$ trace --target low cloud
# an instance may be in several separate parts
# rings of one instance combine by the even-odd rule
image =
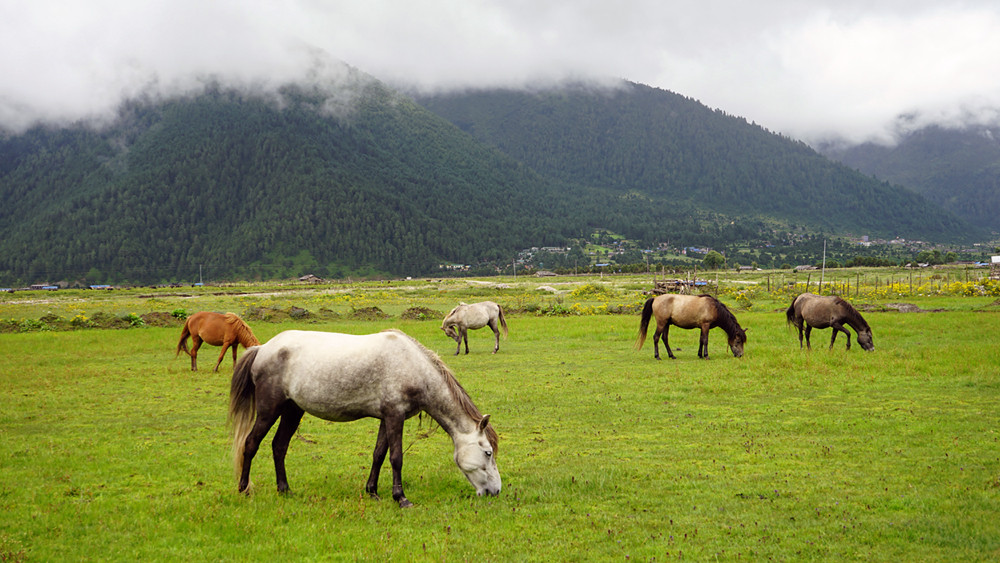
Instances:
[[[285,83],[310,81],[332,91],[352,76],[341,61],[396,86],[427,91],[469,88],[541,86],[572,80],[626,79],[667,89],[756,122],[769,129],[809,141],[835,137],[853,140],[890,140],[901,124],[964,124],[996,119],[1000,100],[1000,40],[1000,7],[991,1],[973,0],[954,5],[925,1],[824,0],[807,3],[767,0],[751,4],[729,0],[680,5],[644,0],[611,3],[588,0],[561,1],[417,0],[410,2],[292,0],[288,2],[164,0],[147,1],[101,0],[79,3],[33,0],[0,6],[0,128],[18,132],[33,124],[107,119],[125,97],[168,96],[196,92],[210,79],[238,88],[273,91]]]

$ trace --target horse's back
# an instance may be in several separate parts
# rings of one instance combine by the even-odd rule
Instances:
[[[709,298],[698,295],[664,294],[654,299],[654,312],[659,320],[668,321],[682,328],[692,328],[701,324],[706,321],[710,322],[715,319],[714,302]]]
[[[424,385],[422,378],[427,359],[410,338],[401,333],[391,331],[366,335],[290,330],[279,334],[260,347],[254,367],[256,377],[272,377],[290,399],[309,414],[331,421],[347,421],[365,417],[381,417],[383,404],[395,404]]]
[[[226,316],[221,313],[206,311],[203,311],[192,314],[188,318],[185,325],[190,333],[197,336],[211,345],[220,346],[225,339],[227,328]]]
[[[842,308],[844,303],[842,299],[832,296],[822,296],[810,293],[803,293],[797,297],[792,305],[796,307],[797,315],[814,328],[829,328],[832,323],[843,316]]]
[[[488,325],[491,320],[497,318],[500,312],[500,306],[491,300],[472,304],[464,304],[457,306],[447,318],[455,324],[460,324],[470,329],[478,329]]]

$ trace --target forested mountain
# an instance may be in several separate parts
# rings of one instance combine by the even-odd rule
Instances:
[[[819,149],[825,154],[863,172],[910,188],[975,225],[1000,232],[1000,127],[981,126],[957,128],[931,126],[902,135],[896,144],[889,146],[871,143],[850,146],[830,145]]]
[[[544,174],[570,184],[608,189],[615,193],[710,210],[740,219],[769,219],[808,225],[811,230],[936,240],[957,238],[964,223],[907,189],[867,177],[825,158],[807,145],[769,132],[743,119],[712,110],[694,100],[667,91],[625,82],[620,88],[599,90],[583,87],[537,92],[497,90],[417,98],[420,103],[469,133]]]
[[[506,259],[516,247],[562,242],[568,234],[568,214],[549,196],[549,183],[517,162],[478,143],[405,98],[373,82],[349,116],[337,118],[322,113],[323,96],[286,88],[280,107],[274,100],[215,90],[195,98],[129,105],[115,126],[99,132],[83,126],[60,129],[39,128],[0,142],[0,276],[8,283],[53,279],[100,281],[193,280],[202,266],[211,278],[290,276],[299,270],[331,276],[370,272],[421,273],[445,260]]]
[[[789,225],[812,231],[952,239],[964,233],[962,222],[913,194],[832,163],[805,146],[672,93],[631,84],[612,90],[569,89],[531,94],[503,91],[419,100],[454,124],[371,78],[360,77],[349,92],[299,85],[260,95],[213,86],[198,95],[164,100],[140,99],[124,104],[115,123],[103,126],[37,127],[22,134],[0,136],[0,286],[50,281],[97,283],[195,281],[200,273],[209,280],[289,277],[306,273],[335,277],[383,273],[402,275],[434,272],[442,262],[507,264],[524,247],[566,244],[601,227],[652,245],[667,240],[677,244],[767,243]]]

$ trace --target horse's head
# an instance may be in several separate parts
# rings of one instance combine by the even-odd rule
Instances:
[[[478,496],[486,495],[495,496],[499,494],[502,486],[501,480],[495,459],[495,444],[496,436],[489,424],[489,414],[478,423],[476,431],[456,437],[454,460],[469,481],[475,488]]]
[[[453,325],[448,325],[446,326],[442,326],[441,328],[448,337],[454,339],[458,338],[457,332],[455,330]]]
[[[745,330],[737,326],[730,336],[728,336],[728,345],[734,356],[738,358],[743,356],[744,351],[744,345],[747,341],[747,337],[746,335],[749,329]]]
[[[857,342],[864,350],[869,351],[873,351],[874,349],[873,337],[871,329],[869,328],[857,332]]]

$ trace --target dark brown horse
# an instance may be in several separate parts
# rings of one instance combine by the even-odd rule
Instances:
[[[232,313],[199,312],[190,316],[185,323],[177,348],[176,357],[182,350],[191,357],[191,371],[197,371],[196,359],[198,350],[203,342],[216,346],[223,346],[213,371],[217,371],[227,351],[231,346],[234,364],[237,358],[238,345],[243,345],[245,349],[260,344],[248,325],[238,315]],[[190,335],[193,344],[191,350],[187,349],[187,339]]]
[[[709,295],[686,295],[664,294],[647,300],[643,308],[636,348],[640,351],[645,340],[650,319],[656,314],[657,327],[653,337],[655,358],[659,360],[658,341],[661,335],[669,357],[675,359],[668,342],[669,325],[673,325],[686,329],[700,328],[701,332],[698,354],[699,358],[708,359],[708,337],[710,328],[719,327],[726,332],[730,349],[735,357],[742,357],[747,332],[739,324],[736,318],[723,303]]]
[[[238,362],[232,376],[229,413],[233,426],[233,458],[241,493],[249,488],[251,461],[271,427],[281,418],[271,444],[279,493],[289,491],[284,461],[289,443],[305,412],[328,421],[345,422],[370,417],[380,421],[366,492],[376,500],[380,470],[388,453],[393,475],[392,497],[403,508],[411,505],[404,495],[401,475],[403,455],[402,436],[405,419],[425,411],[453,438],[454,460],[479,495],[498,495],[502,484],[496,463],[497,437],[488,415],[481,415],[469,396],[438,356],[398,329],[369,335],[355,335],[291,330],[280,333],[264,345],[249,349]]]
[[[805,335],[805,346],[811,350],[810,333],[813,328],[820,329],[833,328],[830,349],[833,348],[838,332],[843,332],[847,339],[846,349],[851,348],[851,333],[844,327],[845,323],[856,331],[858,344],[866,351],[872,351],[874,347],[871,328],[858,311],[845,300],[837,296],[820,296],[810,293],[804,293],[797,296],[786,311],[787,322],[798,328],[800,349],[803,345],[803,331]]]

